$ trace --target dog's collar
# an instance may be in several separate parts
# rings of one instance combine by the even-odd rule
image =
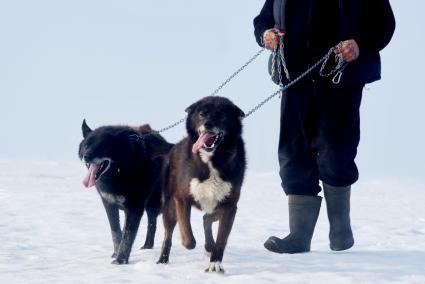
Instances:
[[[144,135],[135,134],[131,134],[127,137],[131,140],[138,141],[136,142],[140,141],[144,141]]]
[[[147,133],[145,134],[132,134],[128,135],[128,138],[131,140],[138,142],[143,142],[145,141],[145,137],[152,135],[151,133]]]

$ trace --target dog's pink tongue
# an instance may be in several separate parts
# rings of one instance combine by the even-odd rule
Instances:
[[[195,155],[199,150],[205,143],[208,139],[214,136],[214,134],[206,132],[205,132],[201,134],[198,139],[195,143],[192,148],[192,151]]]
[[[90,164],[87,175],[86,176],[83,181],[83,185],[87,188],[93,187],[95,184],[95,175],[97,171],[98,167],[98,166],[94,164]]]

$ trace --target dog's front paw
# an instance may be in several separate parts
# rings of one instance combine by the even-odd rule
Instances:
[[[110,263],[112,264],[119,265],[125,264],[128,264],[128,259],[118,258],[114,260]]]
[[[140,249],[140,250],[151,249],[153,248],[153,244],[147,244],[143,245]]]
[[[169,261],[169,256],[167,255],[161,255],[161,256],[157,262],[157,264],[167,264]]]
[[[216,261],[218,262],[210,262],[209,266],[205,271],[205,272],[214,273],[212,272],[219,273],[223,273],[225,272],[222,266],[220,261]]]

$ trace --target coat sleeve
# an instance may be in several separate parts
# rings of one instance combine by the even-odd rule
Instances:
[[[354,0],[359,2],[361,6],[360,9],[362,10],[359,31],[354,35],[354,38],[359,45],[360,53],[376,53],[382,50],[390,41],[393,35],[395,28],[395,18],[392,9],[388,0]]]
[[[255,17],[253,21],[254,27],[254,34],[257,42],[260,46],[264,47],[262,40],[263,33],[268,29],[273,28],[275,24],[274,22],[273,11],[273,4],[274,0],[266,0],[266,1],[259,15]]]

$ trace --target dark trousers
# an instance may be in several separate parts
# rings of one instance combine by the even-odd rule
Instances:
[[[364,85],[357,85],[343,86],[321,81],[314,81],[310,79],[299,83],[286,91],[282,96],[281,107],[280,136],[278,153],[282,186],[286,194],[305,195],[317,195],[320,191],[319,180],[334,186],[347,186],[353,184],[358,178],[358,170],[354,160],[356,156],[360,137],[360,122],[359,111]]]

